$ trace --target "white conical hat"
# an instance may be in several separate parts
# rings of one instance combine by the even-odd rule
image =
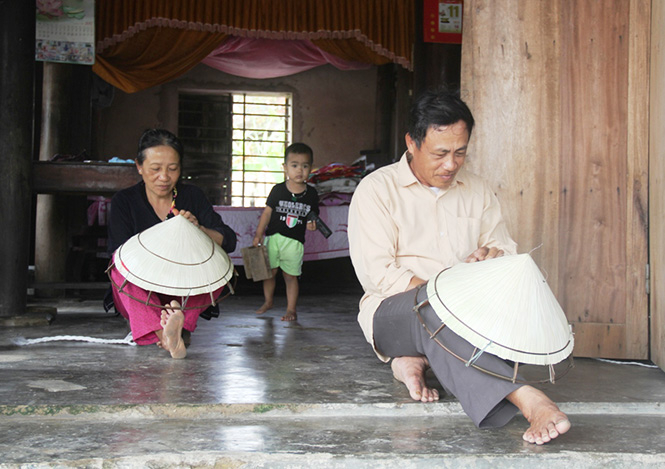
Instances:
[[[127,281],[148,291],[183,297],[212,292],[227,284],[233,273],[233,266],[227,254],[211,238],[185,218],[179,215],[157,224],[130,238],[115,251],[114,263],[117,270]]]
[[[436,313],[448,327],[480,350],[516,362],[541,365],[551,365],[560,362],[571,354],[574,343],[572,330],[563,311],[542,274],[529,254],[520,254],[501,257],[473,263],[461,263],[443,271],[429,281],[427,287],[429,301]]]

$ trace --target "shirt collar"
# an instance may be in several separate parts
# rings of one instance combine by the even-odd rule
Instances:
[[[398,163],[398,183],[404,187],[414,184],[420,184],[410,167],[407,158],[407,151],[402,156]],[[464,166],[458,172],[450,188],[456,187],[459,183],[462,185],[466,185],[468,181],[468,176]]]
[[[413,173],[409,165],[407,158],[407,151],[402,156],[398,163],[398,180],[399,184],[405,187],[419,182]]]

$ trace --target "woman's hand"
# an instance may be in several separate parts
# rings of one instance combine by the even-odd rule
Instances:
[[[259,236],[255,236],[252,243],[254,247],[257,247],[261,245],[261,237]]]
[[[316,222],[312,220],[310,221],[308,221],[306,225],[307,230],[314,231],[317,229]]]
[[[180,215],[182,216],[189,221],[195,225],[193,226],[199,227],[199,223],[197,217],[189,211],[185,210],[179,210],[175,208],[173,208],[173,213],[175,216]]]
[[[223,235],[217,231],[207,228],[199,224],[197,217],[189,211],[185,210],[179,210],[174,207],[173,212],[174,216],[180,215],[189,221],[196,227],[200,229],[205,233],[216,243],[221,246],[223,243]]]

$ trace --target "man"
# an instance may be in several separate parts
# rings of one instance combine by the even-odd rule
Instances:
[[[503,380],[469,367],[432,340],[413,310],[414,305],[426,298],[426,288],[416,288],[444,269],[460,262],[473,262],[516,253],[516,245],[509,235],[502,217],[498,201],[487,182],[463,169],[474,121],[471,111],[461,99],[449,93],[427,92],[417,99],[410,112],[406,140],[407,150],[398,163],[381,168],[364,178],[355,191],[350,208],[348,233],[351,259],[365,294],[361,300],[358,320],[368,341],[382,361],[392,360],[391,365],[395,378],[404,383],[413,399],[427,402],[439,399],[437,390],[426,387],[425,372],[430,365],[444,389],[458,398],[465,411],[478,427],[499,427],[504,425],[520,410],[531,424],[522,438],[531,443],[544,444],[571,428],[567,417],[546,395],[537,389]],[[436,338],[460,356],[471,358],[474,347],[444,326]],[[483,353],[476,364],[482,368],[506,376],[512,376],[512,368],[495,356]],[[428,304],[420,309],[423,320],[431,332],[437,330],[442,323]]]

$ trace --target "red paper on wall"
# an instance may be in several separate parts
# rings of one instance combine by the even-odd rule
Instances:
[[[462,44],[462,22],[463,0],[424,0],[423,17],[423,41],[426,42],[456,44]]]

